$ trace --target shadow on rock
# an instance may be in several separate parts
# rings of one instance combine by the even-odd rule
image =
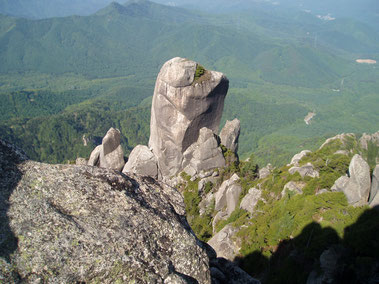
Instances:
[[[306,226],[299,235],[292,239],[282,241],[269,259],[260,251],[256,251],[242,258],[234,259],[242,268],[253,276],[260,279],[264,283],[305,283],[309,284],[328,283],[379,283],[379,207],[375,208],[367,210],[358,218],[357,222],[345,228],[343,240],[340,238],[335,230],[329,227],[323,229],[318,223],[313,222]]]
[[[13,191],[22,177],[22,173],[18,169],[17,165],[27,159],[26,155],[23,151],[16,148],[12,145],[0,139],[0,258],[4,259],[8,262],[10,262],[10,256],[17,248],[18,241],[10,227],[9,220],[7,214],[9,207],[9,199]]]

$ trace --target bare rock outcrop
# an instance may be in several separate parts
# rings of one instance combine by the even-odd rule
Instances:
[[[309,150],[304,150],[299,153],[294,155],[292,159],[291,160],[290,164],[287,165],[299,166],[299,161],[309,153],[311,153],[311,151]]]
[[[202,69],[196,62],[182,58],[176,57],[165,63],[161,69],[156,82],[152,105],[149,146],[157,158],[159,170],[163,177],[168,177],[173,176],[183,170],[182,165],[184,159],[183,154],[190,146],[198,140],[200,128],[205,127],[217,133],[224,105],[224,101],[229,85],[228,79],[221,73]]]
[[[378,193],[379,189],[379,165],[376,165],[375,169],[373,171],[372,177],[370,194],[369,203],[371,207],[373,207],[379,205],[379,197]]]
[[[114,170],[96,167],[69,165],[51,165],[28,160],[23,152],[0,139],[0,218],[1,222],[0,263],[0,280],[5,283],[43,283],[48,279],[48,283],[82,283],[86,282],[113,283],[121,282],[126,283],[258,283],[230,261],[216,257],[216,252],[208,245],[199,241],[190,228],[184,216],[185,212],[182,196],[178,191],[153,179],[134,175],[127,176]],[[220,281],[220,277],[227,282]]]
[[[129,156],[128,162],[125,165],[122,171],[124,174],[131,173],[136,174],[144,176],[149,176],[154,178],[158,178],[158,169],[156,157],[148,147],[143,145],[137,145],[132,151]]]
[[[262,191],[256,188],[251,188],[248,193],[244,197],[241,201],[240,206],[240,208],[252,213],[255,211],[255,208],[259,200],[261,200]]]
[[[233,237],[238,230],[234,227],[231,225],[227,225],[212,237],[207,243],[213,247],[217,254],[217,257],[222,257],[227,259],[233,261],[235,257],[238,253],[239,249],[234,241]]]
[[[199,136],[196,142],[191,145],[183,154],[183,160],[182,164],[180,168],[184,170],[188,174],[192,176],[203,171],[226,166],[225,165],[225,160],[221,148],[219,147],[219,143],[213,131],[205,127],[202,127],[199,132]]]
[[[238,141],[240,133],[240,122],[236,117],[234,120],[230,121],[227,120],[225,125],[221,131],[220,134],[221,144],[223,144],[226,148],[230,150],[234,153],[237,153],[238,149]]]
[[[336,140],[340,140],[343,145],[345,145],[346,141],[349,139],[356,139],[356,137],[354,133],[341,133],[343,134],[339,134],[333,137],[329,138],[321,145],[319,149],[321,149],[331,142]]]
[[[121,171],[125,164],[124,158],[124,154],[122,148],[120,144],[121,135],[119,130],[114,128],[110,128],[102,140],[102,144],[96,147],[91,154],[88,163],[88,165],[92,166],[96,166],[104,168],[115,169],[113,170]]]
[[[306,183],[304,182],[299,182],[291,181],[286,184],[285,184],[283,189],[281,193],[281,198],[283,198],[286,194],[287,191],[289,191],[295,194],[303,194],[302,188],[303,189],[306,185]]]
[[[374,145],[379,146],[379,131],[375,132],[377,133],[370,134],[364,133],[360,139],[359,140],[359,144],[362,149],[368,150],[369,143],[371,143]]]
[[[263,179],[269,176],[274,168],[273,168],[271,164],[270,163],[268,164],[264,167],[259,170],[259,179]]]
[[[306,176],[308,176],[314,178],[319,177],[319,173],[318,171],[314,169],[314,167],[311,163],[307,163],[306,165],[300,167],[296,166],[290,168],[289,171],[290,174],[295,174],[297,171],[303,178]]]
[[[335,183],[331,189],[334,191],[342,191],[346,196],[350,205],[359,206],[367,204],[370,192],[371,183],[370,178],[370,169],[367,163],[360,155],[356,154],[352,159],[349,166],[349,173],[350,177],[343,176],[337,179]]]
[[[228,203],[227,192],[230,191],[231,192],[235,190],[240,191],[238,187],[240,187],[241,186],[237,183],[240,179],[237,174],[234,174],[231,178],[223,182],[220,187],[215,194],[215,209],[216,211],[220,211],[224,209],[225,207],[229,207],[231,208],[234,204],[235,203],[231,204],[234,199],[229,201],[230,202],[229,206]]]

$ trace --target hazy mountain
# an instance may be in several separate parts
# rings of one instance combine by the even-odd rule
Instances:
[[[89,15],[104,7],[115,0],[42,0],[0,0],[0,13],[8,15],[30,18],[42,18],[59,17],[73,15]]]

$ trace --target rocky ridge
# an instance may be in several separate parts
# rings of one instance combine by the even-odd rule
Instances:
[[[97,167],[68,165],[52,165],[31,161],[18,149],[0,139],[1,209],[2,231],[0,263],[0,281],[6,283],[80,283],[113,283],[117,282],[158,283],[258,283],[233,264],[223,259],[218,259],[212,248],[198,240],[186,221],[183,199],[180,193],[173,188],[151,178],[132,175],[127,176],[117,171]]]

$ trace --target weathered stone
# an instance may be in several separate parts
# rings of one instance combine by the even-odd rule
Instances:
[[[319,195],[322,194],[327,193],[330,191],[328,189],[324,188],[319,190],[318,190],[315,195]]]
[[[183,160],[183,153],[194,143],[198,140],[200,128],[206,127],[217,134],[222,112],[225,98],[228,88],[229,83],[226,77],[221,73],[213,71],[207,71],[195,82],[195,73],[198,63],[186,59],[177,57],[170,60],[164,64],[157,78],[153,99],[150,128],[150,137],[149,144],[157,158],[160,171],[164,177],[172,176],[183,170],[182,164]]]
[[[251,188],[248,193],[241,201],[240,208],[245,210],[251,213],[253,213],[258,202],[261,198],[261,194],[262,194],[261,190],[260,190],[256,188]]]
[[[227,189],[226,196],[227,209],[228,217],[230,216],[232,212],[236,209],[237,206],[239,201],[239,197],[242,191],[242,189],[241,185],[237,184],[233,184]]]
[[[282,199],[285,195],[287,190],[295,193],[296,194],[303,194],[303,193],[302,189],[305,187],[306,183],[304,182],[299,182],[291,181],[286,184],[285,185],[281,193],[281,195]]]
[[[290,165],[299,166],[299,161],[309,153],[310,153],[312,152],[308,150],[304,150],[299,153],[294,155],[292,159],[291,160],[290,164],[287,165]]]
[[[218,222],[222,220],[227,218],[227,212],[225,211],[219,211],[215,216],[213,219],[212,224],[213,232],[213,236],[216,232],[216,226]]]
[[[222,144],[228,149],[235,153],[237,153],[238,149],[238,140],[240,133],[240,122],[236,117],[233,121],[229,121],[227,120],[225,125],[223,128],[220,133],[221,144]]]
[[[141,175],[146,176],[150,176],[154,178],[158,178],[158,170],[156,157],[154,155],[147,146],[141,145],[137,145],[132,151],[129,156],[128,162],[125,165],[122,172],[125,173],[132,173]]]
[[[379,165],[376,165],[375,169],[373,171],[371,185],[370,196],[369,201],[370,205],[371,205],[377,194],[379,190]],[[372,206],[378,205],[379,205],[379,204],[375,204]],[[377,200],[379,201],[378,197]]]
[[[173,283],[188,283],[188,279],[200,283],[211,283],[209,259],[205,246],[193,234],[184,216],[185,212],[182,195],[172,188],[148,178],[133,176],[128,177],[109,169],[85,166],[63,165],[50,165],[26,160],[0,140],[0,203],[1,207],[0,214],[2,239],[0,261],[0,280],[6,274],[5,283],[17,283],[11,279],[11,271],[17,271],[17,277],[26,283],[48,283],[81,283],[86,282],[113,283],[120,281],[127,283]]]
[[[214,194],[210,192],[210,193],[207,194],[205,198],[203,198],[199,204],[199,214],[202,215],[207,212],[207,210],[212,203],[214,203]]]
[[[124,158],[124,154],[122,148],[120,144],[120,132],[118,129],[110,128],[102,140],[102,144],[96,147],[92,152],[88,161],[88,165],[93,166],[98,166],[98,167],[114,169],[114,170],[121,171],[125,163]]]
[[[305,176],[309,176],[313,178],[318,177],[319,177],[319,173],[318,171],[314,169],[313,165],[311,163],[307,163],[306,165],[299,167],[295,166],[289,169],[289,173],[291,174],[295,174],[297,172],[304,178]]]
[[[263,167],[263,168],[259,170],[259,179],[263,179],[269,176],[271,173],[273,169],[272,165],[270,163],[265,166],[267,167]]]
[[[211,263],[211,267],[212,283],[215,284],[255,284],[261,284],[260,281],[252,277],[235,264],[232,262],[224,258],[219,258],[215,259],[212,259],[210,263]],[[218,273],[221,272],[222,274]]]
[[[102,145],[98,145],[91,153],[90,157],[87,164],[90,166],[98,166],[99,164],[100,153],[102,149]]]
[[[237,174],[234,174],[231,178],[223,182],[220,187],[217,191],[215,195],[215,210],[218,211],[222,210],[227,204],[227,200],[226,195],[228,188],[234,184],[240,179]]]
[[[199,136],[197,142],[192,144],[183,154],[183,162],[181,168],[185,169],[188,174],[193,172],[197,173],[208,170],[225,166],[225,160],[218,142],[214,134],[210,129],[204,127],[199,130]]]
[[[345,187],[346,187],[350,180],[349,177],[345,176],[342,176],[336,180],[334,184],[331,188],[332,191],[342,192]]]
[[[99,165],[100,167],[113,169],[119,171],[121,171],[125,163],[124,158],[124,154],[120,142],[121,135],[119,130],[114,128],[110,128],[104,137],[102,141],[102,148],[100,152],[100,161]]]
[[[360,139],[359,138],[359,143],[362,149],[368,150],[368,146],[370,142],[371,143],[374,145],[379,146],[379,130],[378,132],[371,134],[372,135],[364,133]]]
[[[356,137],[354,133],[346,133],[348,134],[343,133],[341,134],[339,134],[333,137],[329,138],[321,145],[319,149],[321,149],[327,145],[331,142],[336,140],[340,140],[343,145],[345,145],[346,141],[346,140],[351,139],[356,139]]]
[[[359,206],[367,204],[370,192],[370,171],[369,166],[367,163],[360,155],[356,154],[352,159],[349,166],[349,171],[350,177],[343,176],[336,180],[332,188],[331,187],[332,191],[339,191],[343,192],[346,196],[350,205]]]
[[[339,150],[334,153],[335,154],[339,154],[347,156],[349,155],[349,151],[345,150]]]
[[[355,196],[350,199],[349,203],[352,204],[352,202],[359,203],[355,205],[362,205],[367,204],[368,198],[369,198],[371,182],[370,181],[370,169],[367,163],[360,155],[356,154],[352,159],[349,166],[350,181],[357,185],[357,187],[351,187],[351,196]],[[346,193],[348,192],[344,191],[346,195]]]
[[[87,165],[87,160],[84,158],[78,157],[76,160],[75,164],[78,165]]]
[[[218,257],[222,257],[227,259],[233,261],[236,255],[238,254],[239,250],[233,239],[233,237],[237,231],[237,228],[236,228],[231,225],[226,225],[223,229],[214,235],[208,242],[216,252]]]

